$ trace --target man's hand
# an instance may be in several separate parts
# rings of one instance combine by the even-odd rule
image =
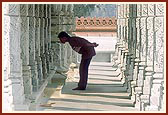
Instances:
[[[96,47],[100,44],[95,43],[93,43],[94,47]]]

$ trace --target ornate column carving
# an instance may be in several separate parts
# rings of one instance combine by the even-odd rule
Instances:
[[[162,109],[163,111],[163,94],[164,96],[163,92],[164,76],[164,71],[163,67],[164,59],[164,40],[164,6],[160,4],[158,4],[154,5],[156,6],[150,5],[150,9],[154,9],[155,6],[155,10],[156,17],[153,18],[153,33],[152,31],[153,37],[153,45],[152,49],[150,45],[149,50],[153,50],[153,52],[152,54],[150,53],[148,61],[149,59],[153,65],[153,71],[154,71],[152,84],[151,88],[150,105],[149,105],[144,109],[149,110],[153,110],[158,111]],[[154,13],[154,10],[153,11]]]
[[[36,62],[37,66],[36,64],[37,70],[36,81],[37,85],[36,89],[37,91],[40,87],[40,82],[43,75],[42,74],[42,61],[40,55],[40,21],[39,14],[40,16],[39,10],[39,6],[41,5],[35,4],[35,60],[37,63]]]
[[[20,43],[21,50],[22,66],[23,70],[23,74],[22,77],[23,75],[24,90],[26,98],[28,99],[32,93],[32,86],[31,67],[29,61],[29,32],[26,30],[29,30],[29,21],[27,17],[28,13],[28,5],[22,4],[20,6],[20,12],[21,18],[20,16],[21,24],[21,32],[20,30],[21,36],[20,35],[21,45]]]
[[[46,34],[44,30],[45,26],[45,20],[44,15],[45,17],[44,8],[44,4],[40,4],[39,9],[40,23],[40,55],[42,66],[42,78],[40,80],[40,84],[42,84],[45,80],[47,77],[47,71],[46,64],[45,49],[45,34]]]
[[[28,14],[29,18],[28,16],[29,26],[29,63],[31,67],[32,80],[33,90],[33,91],[37,91],[38,80],[37,76],[38,78],[37,69],[37,63],[35,59],[35,16],[34,18],[35,14],[35,5],[31,4],[29,4],[28,7]]]
[[[3,56],[7,57],[8,60],[5,61],[4,76],[5,77],[4,80],[5,85],[4,86],[4,93],[6,97],[5,96],[3,100],[8,103],[6,105],[4,102],[4,108],[10,110],[27,110],[28,108],[28,107],[25,103],[25,99],[23,83],[22,70],[22,64],[20,43],[20,32],[21,24],[19,14],[20,16],[20,6],[16,4],[5,4],[4,9],[5,9],[4,16],[4,41],[6,50],[5,51],[5,55]]]

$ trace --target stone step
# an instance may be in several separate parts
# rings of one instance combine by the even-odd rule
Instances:
[[[107,67],[112,67],[113,65],[113,63],[107,62],[92,62],[91,61],[90,66],[94,66]]]
[[[101,70],[103,71],[97,70],[89,70],[89,75],[93,75],[102,76],[106,76],[117,77],[121,74],[119,72],[115,71],[111,71]]]
[[[90,67],[89,65],[89,70],[91,70],[95,71],[93,70],[98,71],[115,71],[118,69],[114,67],[113,68],[113,64],[108,62],[91,62]]]
[[[101,66],[103,67],[99,66],[96,66],[92,65],[94,66],[90,65],[89,68],[89,70],[93,70],[106,71],[116,71],[117,69],[118,68],[114,68],[110,66]]]
[[[121,79],[121,77],[117,77],[109,76],[95,75],[88,75],[89,79],[95,79],[105,81],[120,81]]]
[[[109,84],[114,85],[121,85],[122,87],[123,83],[120,81],[106,81],[95,79],[96,80],[88,79],[88,84],[95,84],[100,85],[98,84],[104,85],[102,84],[107,85],[105,84],[111,85]]]

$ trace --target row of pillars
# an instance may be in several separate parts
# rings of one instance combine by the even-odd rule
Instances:
[[[164,29],[165,21],[165,17],[164,12],[166,8],[164,4],[117,4],[117,10],[118,40],[116,46],[116,52],[114,57],[115,65],[119,67],[122,74],[122,80],[127,87],[127,91],[130,93],[131,99],[134,103],[135,107],[139,110],[144,111],[150,111],[154,110],[156,111],[160,111],[164,110],[165,104],[164,83],[165,85],[164,66],[164,35],[165,31]]]
[[[66,17],[66,15],[70,16],[73,11],[73,7],[71,5],[67,5],[41,4],[10,4],[4,3],[3,6],[3,51],[3,61],[4,59],[3,68],[4,75],[3,80],[3,110],[7,111],[18,110],[30,110],[31,103],[37,100],[36,94],[41,90],[44,85],[48,80],[52,70],[56,70],[56,68],[64,67],[68,68],[68,64],[72,62],[73,53],[69,50],[68,45],[64,46],[56,42],[58,32],[62,30],[68,31],[72,31],[70,26],[73,26],[73,22],[73,17]],[[68,18],[71,22],[70,24],[66,23]],[[54,21],[54,17],[60,18],[55,20]],[[59,24],[55,24],[56,21]],[[63,20],[62,18],[67,18]]]

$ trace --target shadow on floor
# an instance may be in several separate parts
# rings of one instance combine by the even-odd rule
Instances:
[[[95,101],[86,100],[88,101],[84,100],[74,99],[67,99],[63,98],[61,99],[53,98],[48,99],[51,101],[61,101],[68,102],[79,103],[83,104],[82,103],[94,104],[107,105],[113,105],[123,107],[133,107],[133,104],[129,103],[119,103],[121,102],[117,103],[112,102],[98,101],[99,100]]]
[[[83,108],[79,108],[65,107],[50,107],[46,108],[45,106],[45,109],[53,111],[53,110],[56,111],[103,111],[103,110],[89,109],[85,108],[87,109]],[[41,109],[42,109],[42,108],[41,107]]]
[[[95,94],[90,94],[82,93],[83,92],[76,94],[78,93],[68,93],[68,94],[76,96],[93,96],[100,97],[114,99],[112,98],[121,99],[132,99],[128,96],[119,96],[109,95]]]

